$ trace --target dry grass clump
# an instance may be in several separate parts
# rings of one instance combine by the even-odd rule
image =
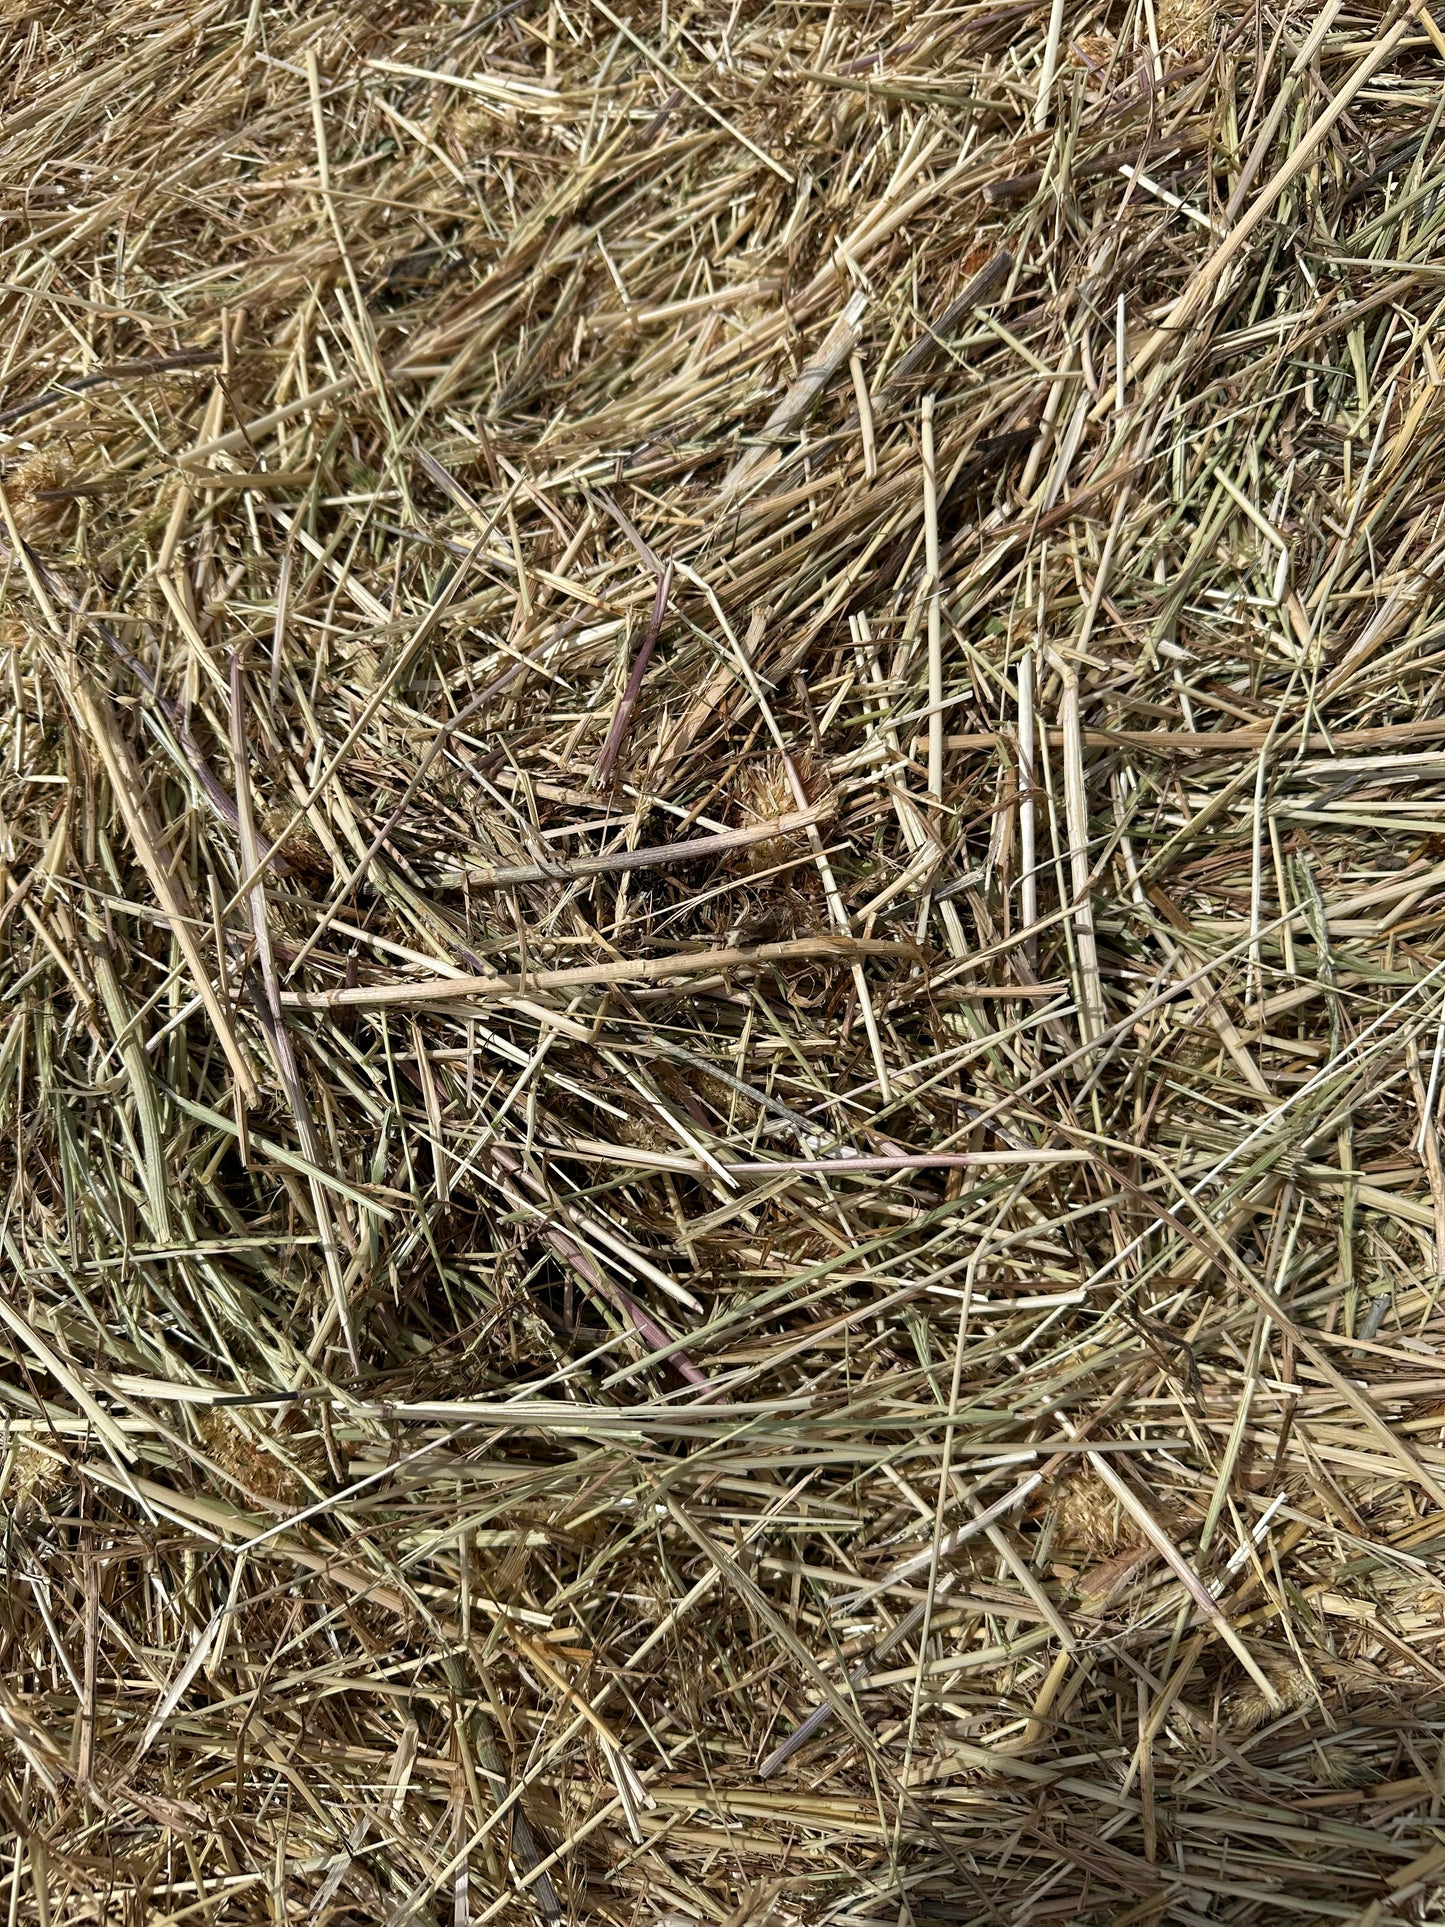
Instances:
[[[590,1927],[912,1927],[1418,1921],[1438,1916],[1445,1691],[1445,701],[1441,30],[1418,5],[1233,11],[1191,1],[766,4],[118,2],[8,9],[0,79],[0,1482],[7,1588],[0,1642],[0,1921],[7,1927],[574,1921]]]

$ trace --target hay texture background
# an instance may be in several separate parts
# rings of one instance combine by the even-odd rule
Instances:
[[[1441,375],[1445,35],[1423,6],[1126,0],[884,7],[871,0],[512,0],[508,3],[7,5],[0,71],[0,1079],[0,1918],[11,1925],[574,1922],[632,1927],[1431,1920],[1445,1907],[1445,1186],[1438,1143],[1445,1036],[1445,395]]]

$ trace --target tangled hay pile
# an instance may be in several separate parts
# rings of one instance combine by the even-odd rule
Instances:
[[[0,1464],[7,1602],[0,1630],[0,1918],[20,1924],[611,1922],[623,1927],[1417,1920],[1445,1905],[1445,1174],[1445,386],[1439,369],[1445,34],[1420,2],[1219,10],[1207,0],[646,2],[190,0],[80,7],[7,6],[1,144],[0,629]]]

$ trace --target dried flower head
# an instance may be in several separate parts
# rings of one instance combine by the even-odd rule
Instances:
[[[56,1449],[16,1437],[11,1444],[4,1486],[13,1517],[22,1521],[46,1510],[51,1500],[64,1485],[69,1468],[66,1460]]]
[[[743,767],[733,781],[733,801],[741,827],[754,827],[797,813],[801,807],[820,805],[827,799],[827,780],[806,752],[791,757],[791,769],[781,753],[775,752]],[[807,831],[795,828],[744,847],[739,856],[747,870],[754,873],[772,869],[807,852]]]
[[[1133,1521],[1122,1510],[1117,1500],[1091,1472],[1082,1469],[1064,1482],[1053,1504],[1054,1535],[1053,1546],[1056,1554],[1082,1556],[1092,1561],[1104,1560],[1120,1550],[1137,1545],[1141,1537]]]
[[[1161,43],[1188,57],[1206,52],[1214,38],[1217,10],[1212,0],[1159,0],[1156,10],[1156,20]]]
[[[316,1496],[304,1473],[320,1470],[321,1453],[300,1448],[298,1441],[276,1437],[229,1411],[208,1410],[196,1421],[204,1452],[221,1469],[246,1491],[285,1506],[303,1506]]]
[[[1227,1718],[1232,1731],[1248,1732],[1280,1716],[1282,1711],[1291,1711],[1309,1702],[1313,1696],[1313,1690],[1307,1677],[1299,1667],[1275,1667],[1266,1665],[1264,1670],[1282,1704],[1273,1707],[1257,1685],[1248,1682],[1227,1704]]]
[[[32,453],[5,474],[4,485],[18,527],[26,537],[53,536],[74,512],[75,498],[64,491],[74,474],[74,464],[62,449],[47,448]]]

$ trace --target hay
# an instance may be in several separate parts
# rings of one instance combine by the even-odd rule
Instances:
[[[18,1923],[797,1923],[1406,1921],[1440,1917],[1445,1716],[1445,1173],[1445,707],[1442,703],[1441,30],[1421,7],[1226,10],[1200,3],[611,7],[598,0],[283,9],[264,0],[6,9],[0,641],[0,1102],[3,1112],[0,1476],[8,1588],[0,1679],[0,1911]]]

